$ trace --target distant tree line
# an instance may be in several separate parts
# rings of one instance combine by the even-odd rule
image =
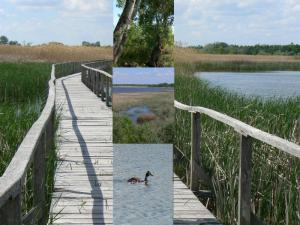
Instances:
[[[0,45],[22,45],[16,41],[9,40],[6,36],[2,35],[1,37],[0,35]]]
[[[215,42],[217,43],[213,43],[202,46],[200,45],[196,46],[192,46],[192,48],[196,48],[201,50],[201,51],[205,53],[216,54],[236,54],[257,55],[292,55],[292,56],[296,55],[300,55],[300,45],[292,43],[287,45],[259,45],[261,44],[253,45],[238,45],[228,44],[224,42]]]
[[[82,46],[97,47],[101,47],[101,45],[99,41],[98,41],[94,43],[89,42],[85,41],[83,41],[82,44]]]
[[[137,87],[141,86],[154,87],[174,87],[174,83],[169,83],[163,82],[165,83],[153,84],[114,84],[113,86],[117,87],[122,86],[130,86]]]

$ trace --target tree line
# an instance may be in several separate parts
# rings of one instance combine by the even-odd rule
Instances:
[[[300,45],[298,44],[291,43],[286,45],[269,45],[265,44],[247,45],[240,45],[228,44],[224,42],[214,42],[216,43],[212,43],[202,46],[203,45],[193,46],[190,47],[195,48],[201,50],[201,52],[213,54],[236,54],[257,55],[288,55],[293,56],[300,55]]]
[[[20,45],[22,44],[18,43],[18,41],[9,40],[6,36],[2,35],[1,37],[0,35],[0,45]]]
[[[18,41],[8,40],[10,39],[6,36],[5,35],[1,35],[0,38],[0,45],[16,45],[20,46],[21,45]],[[93,43],[94,42],[83,41],[82,44],[82,46],[97,47],[101,47],[100,41],[95,42]],[[49,44],[63,45],[63,43],[55,42],[49,42]],[[26,43],[28,44],[24,44],[24,45],[31,46],[31,43]]]

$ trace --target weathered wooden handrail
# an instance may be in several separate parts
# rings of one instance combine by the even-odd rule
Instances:
[[[112,65],[112,61],[109,61],[105,60],[101,62],[94,63],[94,65],[91,65],[91,63],[87,64],[82,64],[82,69],[81,73],[82,77],[82,82],[91,90],[98,96],[101,97],[101,101],[106,101],[106,106],[111,106],[112,96],[112,75],[105,71],[103,70]]]
[[[48,83],[49,87],[48,92],[48,97],[44,108],[40,116],[27,133],[4,173],[0,178],[0,224],[10,225],[33,224],[43,225],[47,223],[46,213],[45,182],[46,158],[50,151],[53,150],[55,112],[55,79],[62,76],[80,72],[81,70],[81,66],[83,62],[69,62],[65,63],[57,64],[52,65],[51,77]],[[26,215],[22,215],[22,188],[24,187],[27,174],[32,165],[33,200],[33,207]]]
[[[54,104],[55,100],[55,65],[52,66],[51,78],[49,82],[49,89],[47,102],[40,116],[30,129],[23,140],[13,158],[0,179],[0,218],[1,224],[12,225],[18,225],[22,223],[22,219],[21,202],[22,198],[21,194],[27,172],[33,162],[33,199],[35,205],[38,210],[35,210],[35,221],[39,224],[44,224],[45,218],[43,218],[45,207],[45,187],[44,183],[45,164],[45,159],[46,151],[49,151],[49,139],[53,139],[54,114],[55,112]]]
[[[201,167],[201,151],[200,147],[201,135],[201,114],[205,114],[211,118],[223,123],[231,127],[240,134],[240,151],[239,174],[239,186],[238,209],[238,225],[248,225],[257,223],[257,219],[252,216],[251,207],[251,171],[252,149],[252,138],[261,141],[270,145],[293,156],[300,158],[300,146],[284,139],[258,129],[222,113],[206,108],[198,106],[191,106],[183,104],[175,100],[174,103],[175,108],[190,112],[192,116],[191,123],[191,145],[190,174],[190,189],[197,192],[199,185],[199,180],[203,180],[197,168]]]

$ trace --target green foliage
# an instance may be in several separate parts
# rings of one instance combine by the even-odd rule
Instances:
[[[11,41],[13,40],[9,41],[9,39],[5,36],[0,36],[0,45],[21,45],[16,41]]]
[[[159,137],[153,132],[151,132],[151,130],[147,124],[141,125],[135,125],[129,118],[125,117],[114,116],[114,128],[113,137],[114,143],[159,143]]]
[[[85,41],[83,41],[82,44],[82,46],[95,47],[101,47],[101,45],[99,41],[98,41],[94,43],[89,42]]]
[[[118,62],[118,65],[133,66],[145,66],[148,62],[151,56],[153,49],[161,42],[163,51],[162,56],[159,62],[160,66],[172,66],[172,61],[171,52],[174,44],[172,27],[174,20],[174,4],[173,0],[162,1],[158,0],[141,0],[136,20],[132,22],[131,26],[128,32],[128,38],[124,46],[124,50]],[[124,1],[118,1],[118,7],[124,7]]]
[[[7,37],[5,36],[0,36],[0,44],[4,44],[4,45],[8,44],[8,40],[9,41]]]
[[[212,87],[207,83],[193,76],[193,72],[205,70],[200,65],[178,64],[176,68],[175,85],[175,96],[178,101],[193,105],[199,105],[219,111],[265,131],[294,142],[299,142],[292,131],[300,114],[300,96],[288,99],[277,99],[266,101],[257,98],[253,99],[230,93],[222,89]],[[265,221],[267,225],[300,224],[298,215],[300,203],[299,193],[297,189],[297,182],[300,172],[300,160],[258,141],[254,141],[253,150],[252,197],[253,210],[257,216]],[[238,177],[239,169],[239,137],[234,130],[204,115],[201,123],[202,131],[201,148],[202,164],[212,178],[216,198],[215,203],[215,213],[220,220],[222,224],[237,224]],[[188,158],[190,157],[190,113],[176,109],[175,145],[185,153]],[[176,172],[182,177],[186,176],[184,163],[175,166]]]
[[[129,118],[120,116],[114,113],[113,130],[113,137],[114,143],[172,143],[174,139],[174,124],[170,123],[165,125],[161,125],[158,129],[153,129],[152,125],[147,123],[143,124],[134,124]]]
[[[204,46],[196,46],[193,48],[201,49],[202,52],[213,54],[236,54],[257,55],[300,55],[300,45],[291,43],[292,44],[284,45],[258,45],[260,44],[254,45],[230,45],[226,43],[222,42],[215,42],[217,43],[208,44]]]

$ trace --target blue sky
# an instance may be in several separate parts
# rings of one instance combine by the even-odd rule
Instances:
[[[174,69],[172,68],[113,68],[113,72],[114,76],[113,81],[114,84],[149,84],[170,83],[174,83]]]
[[[78,45],[84,40],[92,42],[100,41],[102,45],[112,45],[113,27],[113,9],[111,0],[0,0],[0,35],[6,35],[11,40],[16,40],[23,43],[23,41],[37,44],[46,43],[52,41],[57,41],[72,45]]]
[[[175,0],[175,40],[185,45],[195,45],[200,44],[202,45],[213,42],[222,41],[233,44],[288,44],[292,42],[300,44],[300,0],[210,0]]]

